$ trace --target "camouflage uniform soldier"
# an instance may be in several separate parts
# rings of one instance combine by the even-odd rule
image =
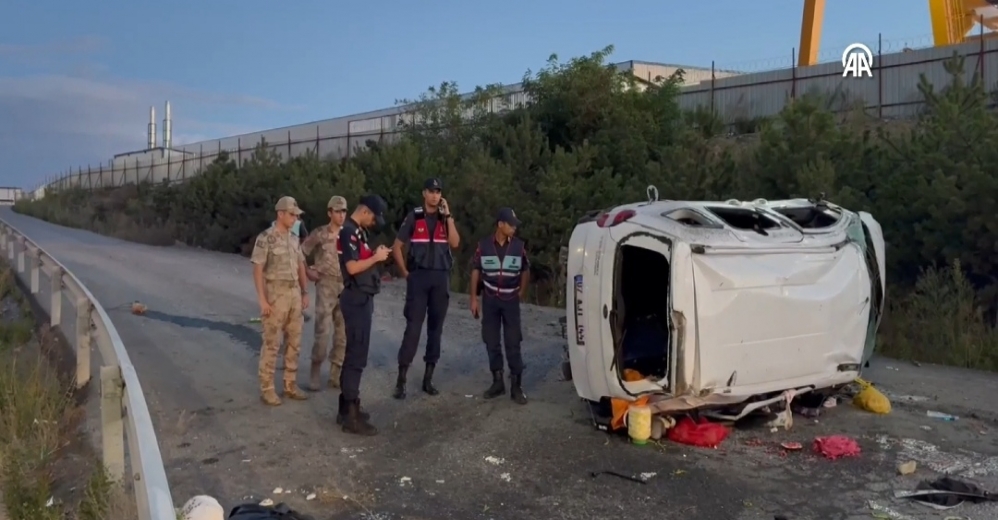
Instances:
[[[282,404],[275,391],[274,378],[276,361],[281,342],[280,337],[282,331],[285,345],[284,364],[284,396],[296,400],[308,399],[296,385],[297,368],[303,323],[302,313],[309,303],[306,287],[307,280],[304,259],[299,240],[290,230],[302,212],[294,198],[286,196],[280,199],[275,206],[277,217],[275,225],[262,232],[256,240],[251,258],[254,268],[254,277],[260,308],[263,328],[259,372],[261,398],[266,404],[274,406]]]
[[[340,377],[344,360],[346,344],[345,325],[339,302],[339,298],[344,286],[337,247],[340,230],[346,217],[347,201],[343,196],[334,196],[328,201],[327,210],[330,220],[329,224],[311,232],[302,245],[303,252],[306,256],[316,251],[314,263],[309,270],[309,279],[316,281],[316,305],[314,331],[315,341],[312,348],[309,390],[316,391],[320,390],[320,374],[321,366],[327,357],[327,350],[330,344],[330,325],[333,325],[332,338],[332,348],[328,352],[330,364],[329,388],[339,389],[340,385]]]

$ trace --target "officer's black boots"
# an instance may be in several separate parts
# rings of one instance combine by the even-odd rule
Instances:
[[[396,399],[405,399],[406,395],[406,378],[408,367],[407,365],[400,365],[398,371],[396,386],[392,395]]]
[[[527,404],[527,398],[522,389],[521,382],[522,384],[522,378],[520,374],[511,375],[511,387],[510,396],[512,400],[518,404],[524,405]]]
[[[348,414],[348,405],[342,393],[339,396],[338,410],[336,420],[337,425],[343,425],[346,421]],[[369,420],[370,414],[359,408],[359,416],[365,421]],[[359,406],[359,400],[358,402],[358,408]]]
[[[439,391],[434,387],[432,383],[432,379],[435,367],[435,364],[427,363],[425,369],[424,375],[422,383],[422,388],[423,392],[429,395],[434,396],[439,394]]]
[[[486,399],[491,399],[499,396],[505,394],[505,388],[503,376],[503,370],[493,371],[493,381],[490,387],[484,392],[483,397]]]
[[[377,435],[378,429],[369,423],[360,410],[360,400],[357,399],[347,403],[347,414],[344,422],[342,428],[344,432],[349,433],[367,436],[372,436]]]

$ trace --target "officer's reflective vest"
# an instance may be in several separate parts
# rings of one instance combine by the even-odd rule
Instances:
[[[432,269],[449,270],[453,262],[452,253],[447,242],[448,234],[448,227],[446,221],[438,217],[432,230],[428,224],[423,206],[413,209],[413,221],[408,254],[406,263],[409,270],[418,269]]]
[[[500,257],[493,235],[480,241],[478,248],[480,252],[482,280],[486,293],[493,296],[506,297],[516,294],[520,290],[523,262],[524,244],[522,240],[512,236],[507,247],[505,256]]]
[[[366,271],[351,276],[346,267],[346,259],[338,239],[336,243],[345,288],[355,288],[367,294],[374,295],[380,291],[381,280],[377,266],[373,266]],[[373,256],[373,252],[369,246],[367,233],[359,227],[351,224],[352,229],[350,240],[351,244],[357,246],[359,260],[365,260]]]

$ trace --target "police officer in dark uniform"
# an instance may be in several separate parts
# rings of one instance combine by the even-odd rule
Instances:
[[[505,343],[506,357],[510,371],[510,398],[518,404],[527,404],[527,399],[522,389],[521,378],[524,367],[520,345],[522,334],[520,315],[520,302],[526,293],[530,266],[523,241],[514,236],[521,223],[511,208],[502,208],[498,213],[495,233],[481,240],[477,245],[472,267],[470,294],[470,307],[473,318],[482,318],[482,337],[486,347],[493,379],[492,385],[485,391],[483,398],[492,399],[505,393],[503,374],[503,354],[501,342]],[[484,294],[479,307],[478,295],[480,285]]]
[[[407,282],[406,299],[404,309],[406,327],[398,354],[399,371],[393,398],[404,399],[406,395],[406,378],[408,369],[415,357],[424,320],[426,321],[427,339],[424,357],[425,369],[421,388],[427,395],[436,395],[440,392],[432,384],[434,368],[440,357],[442,329],[449,304],[449,291],[450,273],[453,263],[452,249],[459,248],[460,237],[447,202],[441,195],[442,185],[440,179],[432,178],[425,182],[423,192],[424,204],[410,212],[403,223],[392,248],[395,260]],[[403,245],[408,245],[408,255],[403,256]]]
[[[367,364],[372,324],[374,296],[379,293],[381,281],[377,266],[389,257],[390,249],[381,245],[372,251],[368,239],[368,230],[385,225],[383,215],[387,207],[385,201],[378,195],[367,195],[361,199],[359,204],[342,226],[337,243],[337,249],[344,282],[344,288],[339,301],[345,324],[346,341],[345,356],[340,381],[341,390],[337,420],[344,432],[370,436],[377,434],[377,429],[369,423],[369,414],[361,410],[359,395],[362,373]]]

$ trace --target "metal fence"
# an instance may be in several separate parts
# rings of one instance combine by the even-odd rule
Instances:
[[[220,140],[215,148],[198,147],[196,152],[172,153],[154,150],[103,166],[81,168],[62,176],[30,194],[34,198],[41,198],[47,193],[74,188],[81,188],[89,190],[121,186],[128,184],[182,182],[196,175],[218,158],[224,155],[240,164],[250,159],[262,142],[237,139],[235,148],[223,148]],[[315,137],[295,140],[290,130],[285,140],[267,140],[264,148],[278,154],[284,159],[301,156],[310,153],[322,158],[333,159],[347,158],[366,147],[368,141],[385,143],[397,140],[402,130],[396,129],[341,135],[321,135],[320,125],[315,125]]]
[[[95,343],[99,352],[100,424],[102,461],[110,476],[118,482],[133,487],[140,520],[176,520],[176,514],[153,424],[138,377],[119,335],[102,306],[72,272],[15,228],[0,219],[0,246],[18,276],[30,289],[31,297],[49,313],[51,326],[60,328],[75,348],[76,367],[75,384],[77,389],[83,389],[91,380],[91,351]],[[42,276],[48,281],[43,285]],[[126,475],[126,452],[128,471]]]
[[[872,77],[853,78],[843,76],[844,67],[840,60],[806,67],[792,67],[753,74],[706,80],[697,85],[684,87],[678,103],[686,110],[701,108],[714,112],[727,124],[776,115],[793,100],[811,92],[823,93],[832,111],[846,111],[861,107],[871,115],[885,120],[916,117],[924,105],[924,95],[918,90],[921,76],[938,89],[949,84],[952,76],[946,65],[955,55],[964,58],[964,80],[977,74],[990,90],[998,83],[998,40],[981,38],[975,41],[958,45],[905,50],[888,54],[876,43],[869,46],[873,54]]]
[[[865,42],[873,53],[873,78],[844,78],[840,50],[827,46],[820,64],[806,67],[794,67],[795,51],[789,48],[785,57],[753,64],[727,64],[722,68],[714,64],[699,84],[681,87],[679,105],[686,110],[708,109],[728,124],[775,115],[796,98],[813,91],[832,95],[829,108],[836,111],[852,110],[859,106],[881,119],[907,118],[916,115],[924,104],[918,88],[919,77],[924,74],[933,85],[943,86],[951,79],[944,65],[955,53],[966,58],[965,75],[979,74],[989,87],[998,82],[998,39],[980,38],[973,42],[950,46],[921,48],[932,43],[922,36],[912,40],[884,40],[879,37],[872,42]],[[41,199],[47,191],[75,188],[94,189],[146,182],[181,182],[197,174],[223,152],[240,163],[248,159],[262,138],[285,159],[310,152],[324,158],[346,158],[365,146],[366,141],[390,142],[398,137],[400,130],[399,119],[409,116],[400,107],[373,112],[187,145],[175,152],[151,150],[117,158],[108,165],[80,167],[54,177],[28,196]],[[524,93],[508,86],[502,108],[529,102]],[[724,77],[711,71],[747,69],[768,71]]]

